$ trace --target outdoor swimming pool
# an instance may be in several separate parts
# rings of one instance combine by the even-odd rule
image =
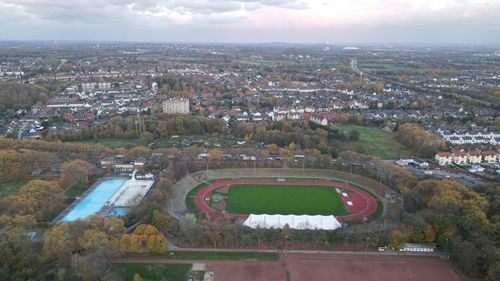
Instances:
[[[93,189],[74,205],[72,209],[62,218],[62,221],[73,221],[79,219],[85,218],[98,212],[102,209],[105,204],[113,195],[127,180],[123,178],[109,178],[100,181]]]

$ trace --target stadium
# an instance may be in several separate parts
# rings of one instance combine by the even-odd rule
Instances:
[[[342,178],[337,178],[320,170],[305,170],[259,169],[255,170],[247,169],[227,169],[225,170],[204,171],[189,176],[180,181],[179,188],[173,190],[182,189],[183,181],[191,180],[192,186],[185,188],[185,193],[178,200],[184,200],[186,208],[183,213],[190,212],[201,212],[211,217],[218,217],[243,221],[245,225],[252,227],[271,228],[280,228],[286,224],[292,228],[305,229],[335,229],[344,224],[375,220],[379,218],[384,212],[384,204],[381,198],[382,193],[378,193],[368,187],[370,186],[355,183],[360,176],[352,176],[348,174],[336,175]],[[372,179],[362,178],[369,183]],[[189,185],[186,181],[183,185]]]

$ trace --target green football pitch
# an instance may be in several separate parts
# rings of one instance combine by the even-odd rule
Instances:
[[[244,214],[280,214],[285,215],[289,214],[300,215],[343,215],[348,214],[339,195],[337,194],[334,186],[296,185],[279,185],[265,184],[259,185],[238,184],[229,186],[227,204],[225,209],[227,213]]]

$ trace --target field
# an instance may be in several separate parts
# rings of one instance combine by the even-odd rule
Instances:
[[[398,72],[411,71],[415,71],[416,67],[412,66],[413,67],[403,65],[396,62],[390,61],[386,62],[363,62],[359,63],[359,68],[364,72],[372,73],[375,72],[379,71],[388,72]]]
[[[125,147],[130,145],[134,146],[139,144],[139,141],[134,139],[96,139],[98,140],[94,140],[76,141],[78,142],[90,144],[99,144],[112,148]]]
[[[379,280],[392,281],[412,280],[417,281],[437,280],[444,281],[472,281],[455,270],[449,261],[435,256],[384,254],[379,254],[375,252],[368,252],[367,256],[362,253],[345,253],[339,254],[322,252],[324,253],[293,253],[281,254],[278,261],[226,260],[216,260],[204,261],[207,271],[213,271],[217,281],[249,281],[258,280],[263,281],[286,280],[296,280],[321,281],[326,280],[337,281],[353,281],[358,280],[375,281]],[[178,260],[151,258],[125,258],[120,260],[118,266],[123,266],[126,262],[145,279],[152,280],[173,280],[165,279],[144,278],[148,272],[144,268],[155,268],[150,264],[155,264],[159,266],[183,263],[183,260]],[[143,269],[137,264],[144,264]],[[179,280],[184,280],[179,273]],[[165,272],[166,276],[173,273]]]
[[[402,157],[407,157],[411,156],[411,152],[403,147],[404,146],[395,139],[395,134],[390,132],[386,132],[381,129],[376,127],[372,127],[356,125],[342,125],[338,128],[348,134],[351,130],[355,130],[360,133],[358,141],[349,143],[349,149],[355,150],[365,150],[363,151],[357,151],[384,159],[394,159]]]
[[[230,219],[246,219],[251,214],[335,215],[341,222],[355,222],[375,219],[382,213],[383,207],[376,195],[368,189],[342,181],[330,180],[306,180],[278,181],[274,179],[220,179],[208,185],[198,185],[189,193],[186,199],[187,206],[201,211],[210,216],[223,217]]]
[[[16,179],[6,182],[4,182],[0,183],[0,196],[8,195],[9,194],[16,193],[20,188],[21,187],[29,182],[29,179]]]
[[[112,266],[112,270],[118,274],[126,281],[132,281],[135,274],[139,274],[142,279],[147,280],[175,281],[179,281],[188,280],[188,274],[191,269],[192,265],[190,264],[169,264],[159,265],[137,264],[116,264]]]
[[[206,251],[202,251],[198,252],[194,251],[183,251],[175,252],[177,251],[172,251],[165,254],[165,258],[171,259],[192,260],[267,260],[269,261],[278,260],[279,258],[278,254],[274,253],[256,252],[228,252]]]
[[[342,215],[347,213],[341,200],[334,187],[330,186],[283,185],[275,185],[264,184],[260,185],[230,185],[226,211],[230,213],[245,214],[289,214],[302,215],[306,214],[311,215]]]

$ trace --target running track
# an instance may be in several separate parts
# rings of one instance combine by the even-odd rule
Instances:
[[[222,186],[238,184],[269,184],[302,185],[333,186],[352,191],[353,192],[348,192],[348,197],[343,197],[340,193],[340,196],[346,208],[351,214],[342,216],[336,216],[337,220],[346,222],[351,221],[360,221],[368,217],[376,211],[377,205],[376,199],[368,193],[343,181],[316,181],[312,180],[304,181],[291,181],[279,182],[275,180],[235,179],[231,180],[217,180],[212,184],[204,188],[195,195],[194,201],[197,207],[211,217],[223,217],[229,219],[245,219],[250,215],[246,214],[231,214],[218,211],[211,208],[208,204],[213,190]],[[348,206],[345,201],[351,201],[354,206]]]

